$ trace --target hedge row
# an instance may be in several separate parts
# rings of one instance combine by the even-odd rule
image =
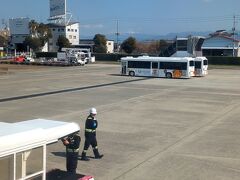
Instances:
[[[207,57],[209,64],[216,65],[240,65],[240,57],[223,57],[219,56],[221,57]]]
[[[118,61],[123,57],[130,56],[137,57],[142,55],[139,54],[130,54],[132,55],[124,54],[116,54],[118,53],[114,54],[105,54],[97,53],[93,53],[93,56],[95,56],[95,59],[98,61]]]
[[[220,57],[214,56],[210,56],[212,57],[207,57],[209,64],[216,65],[240,65],[240,57],[224,57],[218,56]],[[129,56],[126,54],[105,54],[95,53],[93,54],[95,57],[96,61],[118,61],[123,57]],[[52,58],[57,57],[57,53],[55,52],[39,52],[35,54],[37,58],[44,57]],[[141,55],[138,54],[135,54],[133,55],[130,56],[136,57]]]
[[[216,65],[240,65],[240,57],[220,57],[222,56],[217,57],[216,55],[216,57],[210,56],[212,57],[207,57],[209,64]],[[95,54],[97,53],[93,54],[95,57],[96,61],[119,61],[122,57],[129,56],[125,54]],[[141,55],[129,55],[134,57],[140,56]]]
[[[48,58],[56,58],[57,56],[57,52],[36,52],[35,54],[37,59],[38,58],[45,57]]]

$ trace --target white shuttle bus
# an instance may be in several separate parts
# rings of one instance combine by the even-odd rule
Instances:
[[[208,59],[205,57],[196,57],[194,60],[195,67],[194,76],[204,76],[208,74]]]
[[[157,57],[141,56],[136,58],[132,57],[127,57],[121,58],[121,68],[122,66],[121,75],[138,76],[156,77],[177,78],[190,78],[195,75],[194,74],[194,58],[188,57]]]

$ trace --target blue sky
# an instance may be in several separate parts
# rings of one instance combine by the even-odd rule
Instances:
[[[237,29],[240,30],[240,0],[67,0],[67,10],[72,13],[73,16],[72,21],[80,21],[80,35],[93,35],[97,33],[101,33],[106,35],[114,33],[117,31],[117,19],[119,23],[119,33],[140,33],[162,35],[174,32],[199,31],[213,31],[221,29],[225,29],[230,30],[233,25],[233,15],[237,15]],[[46,23],[49,16],[49,0],[11,0],[3,1],[1,4],[0,19],[6,19],[20,17],[28,17],[37,21]]]

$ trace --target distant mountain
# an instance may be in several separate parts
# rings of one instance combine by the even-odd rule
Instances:
[[[148,34],[138,33],[126,33],[120,34],[118,38],[119,42],[121,42],[125,40],[126,39],[131,36],[135,38],[139,41],[143,41],[158,40],[162,39],[167,40],[171,40],[177,37],[188,37],[189,35],[196,36],[201,36],[208,37],[210,33],[214,33],[211,31],[206,31],[204,32],[185,32],[173,33],[169,33],[165,35]],[[107,39],[116,41],[117,38],[116,35],[112,34],[108,34],[107,36],[106,34]],[[81,39],[93,39],[94,36],[81,36]],[[240,33],[239,31],[237,36],[236,34],[236,38],[239,37]]]
[[[134,37],[139,41],[157,40],[163,39],[165,40],[169,40],[173,39],[177,37],[188,37],[189,35],[196,36],[202,36],[206,37],[208,36],[210,32],[181,32],[179,33],[169,33],[165,35],[160,35],[144,34],[139,33],[133,34],[121,34],[119,37],[119,39],[124,40],[128,38],[129,36],[133,36]]]

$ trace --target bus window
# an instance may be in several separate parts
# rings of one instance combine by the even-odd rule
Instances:
[[[204,65],[208,65],[208,60],[204,60],[203,63]]]
[[[152,69],[157,69],[158,67],[158,63],[156,62],[152,62]]]
[[[128,68],[139,68],[146,69],[150,69],[150,65],[151,63],[150,62],[142,61],[137,61],[139,62],[135,61],[129,61],[128,64]]]
[[[201,69],[201,61],[195,61],[195,68],[197,69]]]
[[[181,70],[187,70],[187,63],[183,62],[176,62],[178,63],[174,62],[160,62],[160,68],[158,69],[167,69],[176,70],[174,69]]]
[[[183,62],[181,64],[181,69],[179,70],[187,70],[187,63]]]
[[[195,65],[194,61],[190,61],[190,66],[195,66]]]

